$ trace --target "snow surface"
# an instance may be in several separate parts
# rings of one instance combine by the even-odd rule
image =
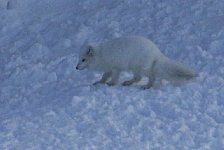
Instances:
[[[37,150],[50,149],[54,150],[85,149],[162,149],[166,150],[181,149],[199,149],[204,150],[209,149],[220,150],[224,149],[224,19],[224,2],[220,0],[106,0],[24,0],[18,1],[14,0],[2,0],[0,4],[0,150]],[[105,85],[95,86],[90,85],[99,78],[101,74],[88,71],[76,71],[75,67],[78,60],[78,52],[84,40],[102,41],[128,34],[135,35],[141,35],[149,38],[156,43],[163,53],[172,58],[187,64],[196,70],[200,76],[195,82],[179,87],[168,84],[158,89],[140,90],[138,85],[127,87],[118,86],[110,87]],[[7,1],[13,7],[7,8]],[[124,74],[123,79],[128,76]]]

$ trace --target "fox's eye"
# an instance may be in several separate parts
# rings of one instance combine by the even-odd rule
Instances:
[[[82,59],[82,62],[86,61],[86,59]]]

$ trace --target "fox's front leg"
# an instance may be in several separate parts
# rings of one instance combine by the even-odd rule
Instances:
[[[118,82],[120,73],[121,72],[117,70],[113,70],[111,74],[111,82],[110,80],[107,84],[110,86],[113,86],[114,85]]]
[[[93,82],[93,85],[102,84],[106,82],[111,76],[111,72],[105,72],[100,80],[95,82],[94,84]]]

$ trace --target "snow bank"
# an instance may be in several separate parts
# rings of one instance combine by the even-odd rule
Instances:
[[[49,0],[45,1],[26,0],[20,1],[10,0],[3,0],[0,4],[0,142],[0,149],[167,149],[224,149],[224,100],[224,59],[223,42],[224,32],[223,23],[224,9],[224,2],[217,0],[196,1],[192,0],[184,1],[174,0],[160,1],[146,0],[112,1],[108,0],[100,1]],[[92,86],[91,84],[101,76],[97,73],[85,71],[79,72],[74,69],[77,62],[79,49],[84,41],[88,40],[100,42],[112,38],[130,34],[146,36],[154,41],[165,54],[190,66],[199,72],[200,77],[195,82],[179,87],[168,84],[158,89],[140,90],[138,85],[127,87],[118,86],[108,87],[104,85]],[[7,10],[7,4],[10,1],[12,6]],[[123,79],[129,75],[124,74]]]

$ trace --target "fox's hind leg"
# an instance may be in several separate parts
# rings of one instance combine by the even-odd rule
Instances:
[[[106,82],[110,77],[111,76],[111,72],[105,72],[100,80],[95,82],[94,84],[93,82],[93,85],[102,84]]]
[[[147,89],[151,88],[154,84],[155,80],[155,75],[152,73],[151,72],[148,78],[148,83],[146,85],[142,86],[142,89]]]
[[[113,70],[111,74],[111,82],[110,80],[107,84],[110,86],[113,86],[114,85],[118,82],[119,78],[120,71],[118,70]]]
[[[148,83],[146,85],[142,86],[142,89],[148,89],[152,87],[154,85],[155,81],[155,69],[154,71],[155,67],[156,61],[154,61],[148,74]]]
[[[139,82],[141,80],[141,76],[136,74],[135,74],[133,78],[131,80],[125,81],[121,84],[124,86],[128,86],[134,83],[135,82]]]

